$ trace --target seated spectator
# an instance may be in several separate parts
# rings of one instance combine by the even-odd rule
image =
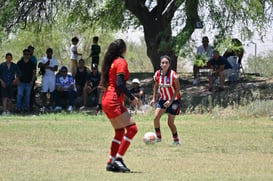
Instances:
[[[132,85],[133,87],[129,90],[131,94],[132,93],[135,97],[137,97],[139,101],[136,107],[133,105],[131,101],[127,99],[125,100],[125,104],[130,108],[134,110],[135,108],[139,109],[142,104],[144,103],[145,99],[144,89],[140,86],[140,82],[138,78],[134,78],[132,81]]]
[[[41,112],[45,112],[45,108],[47,100],[47,94],[49,91],[50,95],[50,101],[49,106],[52,107],[53,103],[53,92],[55,89],[56,80],[55,73],[58,69],[58,63],[57,59],[53,58],[53,50],[52,48],[48,48],[46,51],[46,56],[42,58],[38,65],[38,66],[43,73],[42,74],[42,95],[41,93],[42,106],[40,109]]]
[[[198,78],[199,69],[207,65],[208,60],[211,58],[212,58],[214,49],[210,44],[209,46],[209,40],[207,36],[204,36],[202,39],[202,45],[197,48],[197,54],[195,62],[194,61],[193,72],[194,78],[193,85],[197,85],[199,81]]]
[[[242,44],[241,41],[235,38],[231,40],[231,45],[225,52],[223,56],[227,59],[231,56],[237,56],[238,58],[238,63],[241,64],[244,53],[244,49]]]
[[[99,98],[100,98],[101,94],[100,95],[101,91],[98,88],[101,79],[101,75],[98,70],[98,65],[96,64],[92,64],[91,68],[92,70],[90,74],[89,73],[86,81],[85,84],[83,91],[83,106],[79,109],[85,109],[86,105],[87,107],[88,96],[92,96],[93,95],[97,98]],[[97,105],[97,109],[101,110],[101,103],[98,102],[98,100],[99,99],[96,99],[97,102],[94,104]]]
[[[0,77],[1,87],[3,107],[3,111],[2,115],[9,115],[12,107],[12,101],[14,91],[14,87],[19,81],[20,70],[16,64],[12,62],[12,55],[11,53],[7,53],[5,59],[6,57],[6,62],[1,63],[0,66]]]
[[[78,96],[82,95],[83,93],[83,91],[85,84],[86,81],[89,73],[90,73],[90,70],[85,66],[85,62],[84,59],[80,59],[79,61],[79,65],[76,70],[75,79],[75,80],[77,91]]]
[[[218,90],[219,92],[224,90],[224,86],[225,78],[229,77],[230,76],[232,72],[232,68],[228,61],[222,56],[220,56],[218,51],[216,49],[213,53],[213,58],[209,60],[208,64],[212,70],[212,74],[213,75],[209,76],[209,91],[212,91],[212,87],[214,79],[219,77],[220,81],[220,86]]]
[[[72,75],[68,74],[67,75],[68,70],[66,66],[62,66],[60,70],[60,75],[56,77],[56,87],[53,93],[53,95],[55,102],[56,108],[55,106],[55,111],[61,111],[62,109],[65,105],[66,100],[68,99],[68,106],[67,111],[71,112],[73,109],[73,104],[76,97],[76,88],[74,79]]]
[[[20,80],[17,87],[17,106],[16,104],[17,109],[17,113],[21,113],[22,109],[24,112],[28,112],[29,110],[30,102],[31,90],[32,84],[33,84],[36,77],[36,66],[34,62],[30,60],[30,53],[29,49],[25,49],[24,51],[23,49],[23,59],[19,60],[17,64],[17,65],[19,68],[21,73]],[[24,105],[22,107],[22,101],[24,101]]]

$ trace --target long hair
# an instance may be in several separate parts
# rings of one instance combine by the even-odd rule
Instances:
[[[114,60],[119,57],[123,57],[122,56],[126,49],[126,45],[123,39],[118,39],[116,40],[110,44],[104,57],[103,63],[102,66],[102,76],[101,83],[99,84],[105,88],[108,86],[109,82],[109,71]]]

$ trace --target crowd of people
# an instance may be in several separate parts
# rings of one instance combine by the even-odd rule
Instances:
[[[66,66],[60,66],[58,60],[53,55],[53,49],[49,47],[46,51],[46,55],[38,61],[38,60],[34,54],[35,46],[30,45],[25,49],[23,50],[23,54],[19,61],[13,63],[13,57],[12,53],[6,53],[5,61],[0,64],[0,72],[1,94],[3,109],[2,115],[9,115],[13,110],[12,100],[16,100],[16,108],[15,112],[18,114],[23,113],[28,113],[34,110],[33,106],[35,97],[34,86],[37,79],[37,74],[41,74],[41,96],[40,96],[42,104],[39,110],[43,113],[47,111],[60,111],[66,108],[69,112],[73,111],[75,99],[79,96],[83,96],[83,100],[81,109],[84,109],[88,104],[88,96],[97,97],[93,100],[92,105],[97,107],[97,111],[101,111],[101,99],[97,98],[100,97],[102,92],[98,88],[101,77],[98,68],[100,50],[100,46],[98,44],[98,38],[97,36],[93,38],[93,44],[91,50],[90,56],[92,60],[91,68],[85,65],[85,60],[83,59],[78,60],[80,55],[83,55],[77,51],[77,44],[80,40],[76,37],[73,37],[71,41],[72,43],[70,51],[71,55],[71,75]]]

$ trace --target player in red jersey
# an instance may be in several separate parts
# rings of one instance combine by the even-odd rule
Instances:
[[[174,123],[175,117],[175,116],[179,114],[180,108],[181,107],[180,100],[180,86],[178,76],[176,72],[170,68],[171,59],[167,55],[163,55],[165,56],[160,57],[161,63],[160,62],[161,69],[155,72],[154,76],[155,84],[154,89],[153,98],[150,104],[153,106],[157,97],[158,97],[158,93],[160,94],[158,104],[157,102],[155,113],[154,122],[154,126],[157,138],[157,141],[160,142],[161,141],[160,120],[161,117],[165,112],[168,113],[168,125],[172,133],[174,142],[175,145],[179,145],[181,144],[177,133],[177,129]]]
[[[122,39],[118,39],[110,44],[106,53],[104,59],[102,66],[102,77],[101,84],[105,89],[102,99],[102,109],[106,114],[110,121],[115,131],[115,135],[112,141],[111,146],[110,157],[106,167],[106,171],[123,172],[131,172],[123,162],[123,157],[129,146],[133,138],[136,134],[138,129],[135,122],[133,117],[131,117],[123,103],[125,95],[136,105],[138,102],[138,98],[133,96],[126,87],[126,82],[129,77],[129,73],[127,61],[124,58],[126,51],[126,44]]]

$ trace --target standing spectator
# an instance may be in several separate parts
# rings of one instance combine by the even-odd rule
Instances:
[[[52,48],[48,48],[46,51],[46,56],[41,58],[41,60],[39,63],[38,67],[44,71],[44,72],[42,75],[42,95],[41,93],[42,106],[40,109],[41,112],[45,112],[45,108],[47,100],[47,96],[46,96],[49,91],[50,95],[50,105],[48,106],[52,107],[53,103],[53,96],[52,94],[55,89],[55,82],[56,80],[55,73],[58,69],[58,61],[57,59],[53,57],[53,50]]]
[[[35,74],[35,78],[31,88],[30,103],[30,105],[29,109],[32,110],[33,110],[33,105],[35,97],[35,93],[34,88],[37,78]],[[36,69],[37,67],[37,65],[38,61],[35,55],[34,56],[34,51],[35,49],[33,45],[29,45],[28,48],[30,52],[30,60],[34,62]]]
[[[158,92],[160,93],[159,101],[156,106],[154,121],[154,125],[155,131],[157,137],[157,141],[160,142],[162,138],[161,134],[160,125],[160,119],[161,117],[165,112],[168,113],[168,125],[171,131],[175,145],[180,145],[179,137],[178,136],[177,129],[174,123],[175,118],[179,113],[181,105],[180,102],[180,86],[178,76],[176,72],[170,68],[171,58],[165,55],[161,57],[160,58],[161,62],[160,65],[161,69],[155,72],[154,77],[155,83],[153,95],[153,98],[150,104],[153,106],[156,100]]]
[[[99,38],[100,37],[96,36],[94,37],[93,38],[93,43],[91,47],[91,51],[90,56],[92,59],[92,64],[96,64],[99,65],[99,55],[101,51],[101,49],[99,45],[98,44]]]
[[[79,62],[79,66],[77,68],[75,76],[75,80],[77,91],[78,96],[82,95],[83,93],[85,84],[87,80],[88,74],[90,73],[90,69],[89,69],[85,66],[85,62],[84,59],[80,59]]]
[[[88,95],[95,95],[98,99],[101,95],[100,96],[100,91],[98,87],[101,79],[101,75],[98,70],[98,65],[96,64],[92,64],[92,71],[87,77],[87,79],[84,86],[83,93],[83,106],[79,109],[85,109],[85,108],[87,105]],[[96,104],[98,104],[97,107],[97,108],[101,109],[101,102],[99,105],[98,101]]]
[[[71,72],[74,77],[76,72],[77,67],[77,63],[78,57],[79,56],[83,55],[77,51],[77,45],[79,41],[80,40],[76,37],[73,37],[71,41],[72,41],[72,44],[70,48],[70,52],[71,56],[70,55],[72,65],[72,69]]]
[[[34,62],[30,60],[30,53],[29,49],[25,49],[24,51],[23,49],[23,60],[19,60],[17,64],[21,72],[20,80],[18,85],[17,88],[17,106],[16,104],[17,109],[17,113],[21,113],[22,109],[22,100],[24,96],[24,101],[23,110],[24,112],[28,112],[29,110],[29,104],[30,100],[31,88],[35,78],[36,74],[36,67]]]
[[[209,91],[212,91],[212,87],[214,79],[214,78],[219,77],[220,77],[220,86],[218,90],[220,92],[224,90],[224,86],[225,78],[229,77],[230,76],[232,72],[232,68],[228,61],[222,56],[220,56],[218,51],[216,49],[214,52],[213,58],[211,58],[208,64],[209,64],[211,69],[212,69],[212,76],[209,76]]]
[[[204,36],[202,39],[202,45],[197,48],[197,60],[194,62],[193,71],[194,78],[193,85],[197,85],[199,81],[198,78],[199,69],[203,67],[204,63],[206,66],[206,62],[211,58],[212,58],[214,49],[210,44],[209,46],[209,40],[207,36]],[[201,65],[199,65],[199,63],[201,60]]]
[[[131,117],[123,103],[125,95],[131,99],[136,105],[138,101],[138,98],[134,97],[129,91],[126,87],[126,82],[129,77],[129,73],[127,61],[123,58],[126,53],[126,44],[122,39],[118,39],[110,44],[106,53],[104,59],[102,66],[102,79],[101,83],[105,90],[102,100],[102,109],[106,114],[112,125],[115,131],[115,135],[112,141],[111,146],[110,156],[106,168],[107,171],[122,172],[130,172],[130,169],[125,165],[123,161],[123,157],[125,154],[138,130],[135,122],[133,117]]]
[[[0,75],[1,89],[3,101],[3,111],[2,115],[9,115],[12,106],[12,102],[11,100],[13,97],[14,87],[18,82],[18,77],[19,77],[21,72],[16,64],[12,62],[12,55],[11,53],[7,53],[5,57],[6,58],[6,62],[1,63],[0,66]]]
[[[64,102],[68,99],[69,102],[68,105],[67,111],[71,112],[73,109],[73,104],[76,97],[76,88],[74,79],[72,75],[67,74],[68,70],[66,66],[62,66],[60,70],[61,74],[56,78],[56,88],[53,93],[54,98],[56,106],[55,111],[61,111],[63,106],[66,104]]]

